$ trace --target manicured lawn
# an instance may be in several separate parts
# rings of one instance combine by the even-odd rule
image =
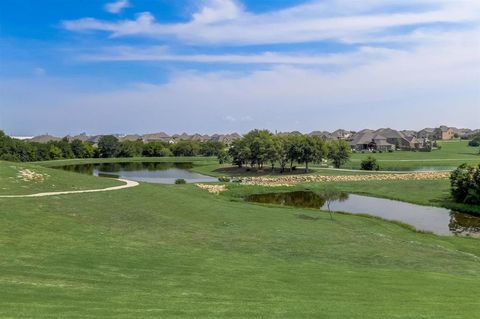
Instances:
[[[42,166],[29,163],[16,163],[0,161],[0,195],[12,195],[29,194],[42,192],[63,191],[69,191],[99,188],[104,188],[114,186],[121,185],[124,183],[111,179],[105,178],[99,179],[93,178],[89,176],[60,171],[56,169],[47,168]],[[33,172],[34,174],[32,178],[24,177],[20,176],[22,171],[26,174]]]
[[[475,318],[480,311],[477,297],[480,292],[480,247],[478,239],[433,236],[414,232],[395,224],[376,219],[347,215],[336,215],[333,221],[323,211],[267,206],[246,203],[227,194],[213,195],[192,185],[164,185],[142,184],[134,188],[105,193],[80,194],[40,198],[0,199],[0,317],[13,318],[322,318]],[[376,181],[373,185],[346,183],[342,187],[388,196],[392,195],[419,202],[443,197],[445,186],[425,184],[421,187],[412,183],[384,186]],[[100,188],[106,179],[58,171],[58,178],[76,183],[78,178]],[[298,218],[299,214],[318,216],[318,221]],[[430,199],[425,199],[417,193],[420,189]],[[308,187],[322,188],[322,184],[312,184]],[[11,165],[3,162],[0,167]]]
[[[438,143],[442,149],[429,152],[395,151],[396,152],[371,153],[369,152],[353,154],[351,161],[344,167],[358,169],[362,160],[369,156],[375,157],[381,165],[381,169],[388,170],[409,170],[422,168],[427,169],[451,169],[463,163],[477,164],[480,163],[479,147],[468,147],[468,141],[462,140],[454,140],[450,141],[439,141]]]

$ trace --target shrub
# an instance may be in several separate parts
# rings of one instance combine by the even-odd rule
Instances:
[[[468,145],[472,147],[476,147],[480,146],[480,137],[478,137],[474,139],[470,141],[469,141]]]
[[[377,162],[377,160],[373,157],[369,156],[369,157],[361,162],[361,168],[362,170],[377,171],[381,168],[380,167]]]
[[[452,172],[450,177],[451,191],[452,196],[457,203],[471,204],[476,205],[480,204],[480,164],[476,167],[465,164],[461,164],[457,169]]]
[[[223,176],[218,178],[219,182],[230,182],[230,178],[228,177]]]
[[[186,184],[186,180],[184,179],[176,179],[175,182],[175,184]]]
[[[391,149],[388,150],[389,153],[393,153],[393,150]]]

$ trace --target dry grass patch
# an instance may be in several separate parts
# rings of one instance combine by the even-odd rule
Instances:
[[[445,179],[450,176],[450,172],[423,172],[419,173],[393,174],[352,175],[334,176],[311,175],[297,176],[269,177],[246,177],[241,179],[241,184],[246,185],[271,186],[271,187],[288,186],[292,186],[300,183],[319,182],[344,182],[367,181],[407,180],[428,180]]]

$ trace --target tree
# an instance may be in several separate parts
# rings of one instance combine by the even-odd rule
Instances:
[[[334,140],[336,141],[331,141],[328,145],[329,150],[328,153],[328,158],[332,161],[333,165],[335,168],[339,168],[348,162],[351,156],[351,148],[347,141],[341,140]]]
[[[75,158],[89,158],[93,157],[94,151],[93,146],[89,143],[84,142],[78,139],[75,139],[70,143],[71,149]]]
[[[341,202],[347,200],[349,196],[348,193],[342,192],[335,189],[330,188],[326,188],[322,193],[323,198],[324,197],[328,211],[330,215],[330,218],[333,219],[332,211],[331,210],[330,206],[333,201],[339,201]]]
[[[272,136],[267,145],[267,151],[266,149],[268,161],[270,162],[272,172],[274,171],[276,163],[281,161],[282,157],[283,145],[282,146],[283,140],[277,136]]]
[[[168,144],[163,142],[157,141],[153,141],[155,142],[149,142],[143,145],[143,148],[142,153],[144,156],[151,157],[162,157],[171,156],[173,155],[169,148],[168,149]]]
[[[59,141],[55,142],[49,142],[51,143],[58,147],[61,151],[62,153],[62,157],[68,159],[73,158],[75,157],[68,139],[66,136]]]
[[[141,141],[130,141],[126,140],[119,143],[118,148],[118,150],[116,156],[121,157],[134,157],[139,156],[142,154],[143,148],[143,142]]]
[[[323,158],[327,156],[327,149],[324,141],[317,136],[303,136],[301,139],[301,143],[298,149],[298,161],[301,163],[305,163],[305,172],[308,172],[308,165],[313,162],[320,163]]]
[[[293,163],[298,160],[299,156],[300,158],[302,143],[302,136],[297,134],[293,134],[295,135],[288,135],[285,142],[286,142],[287,157],[289,162],[290,162],[290,171],[294,170],[293,169]]]
[[[457,169],[452,172],[450,177],[451,191],[452,196],[456,202],[476,205],[480,204],[480,164],[476,167],[471,166],[466,164],[461,164]]]
[[[361,163],[361,169],[364,170],[374,171],[378,171],[380,168],[375,158],[371,156],[368,156],[367,159],[363,160]]]
[[[282,173],[286,172],[285,171],[286,165],[288,164],[289,160],[289,150],[288,137],[282,136],[275,136],[274,139],[276,139],[279,147],[278,154],[278,161],[280,166],[281,172]]]
[[[231,146],[229,150],[229,155],[231,156],[232,160],[232,164],[238,166],[240,169],[244,165],[246,164],[250,157],[250,148],[248,147],[244,138],[242,138],[234,141]]]
[[[116,156],[119,150],[119,142],[117,138],[115,136],[111,135],[107,135],[100,137],[100,138],[98,142],[98,149],[99,157],[105,158],[109,158],[114,157]]]
[[[60,159],[62,158],[62,154],[63,154],[61,149],[55,145],[53,144],[51,144],[49,148],[49,158],[53,160]]]
[[[222,149],[217,155],[217,159],[219,163],[219,164],[223,164],[227,162],[228,162],[229,158],[229,153],[224,149]]]
[[[272,141],[272,134],[267,130],[260,130],[256,129],[247,133],[244,137],[246,147],[250,149],[248,161],[253,168],[256,164],[258,168],[263,168],[264,163],[268,160],[268,154],[267,150],[269,145]]]
[[[194,156],[198,155],[200,151],[200,147],[199,142],[195,141],[187,140],[181,140],[175,144],[172,145],[171,149],[172,153],[176,156]]]
[[[202,142],[200,145],[200,154],[204,156],[218,156],[221,152],[225,150],[226,146],[223,142],[217,141],[205,141],[207,142]]]

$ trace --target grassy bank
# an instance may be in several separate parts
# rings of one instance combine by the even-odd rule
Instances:
[[[82,190],[96,188],[103,188],[121,185],[124,183],[111,179],[105,178],[99,179],[84,175],[74,173],[66,172],[29,163],[17,163],[0,161],[0,195],[19,195],[43,192],[62,191],[69,191]]]
[[[192,185],[164,185],[142,184],[135,188],[106,193],[82,194],[44,198],[0,199],[0,317],[137,318],[246,318],[250,317],[295,318],[325,317],[330,318],[456,318],[475,317],[480,310],[480,306],[474,296],[480,294],[480,246],[477,239],[442,237],[416,233],[392,223],[358,216],[336,215],[332,222],[324,212],[292,208],[269,207],[245,203],[223,195],[212,195]],[[433,186],[424,184],[424,193],[436,198],[443,193]],[[388,195],[390,186],[383,188],[376,184],[362,188]],[[82,175],[58,171],[58,175],[75,183]],[[95,186],[100,187],[105,179],[84,176]],[[415,193],[420,189],[398,184],[403,193]],[[300,214],[319,218],[315,220],[301,219]],[[344,184],[345,188],[356,186]]]

